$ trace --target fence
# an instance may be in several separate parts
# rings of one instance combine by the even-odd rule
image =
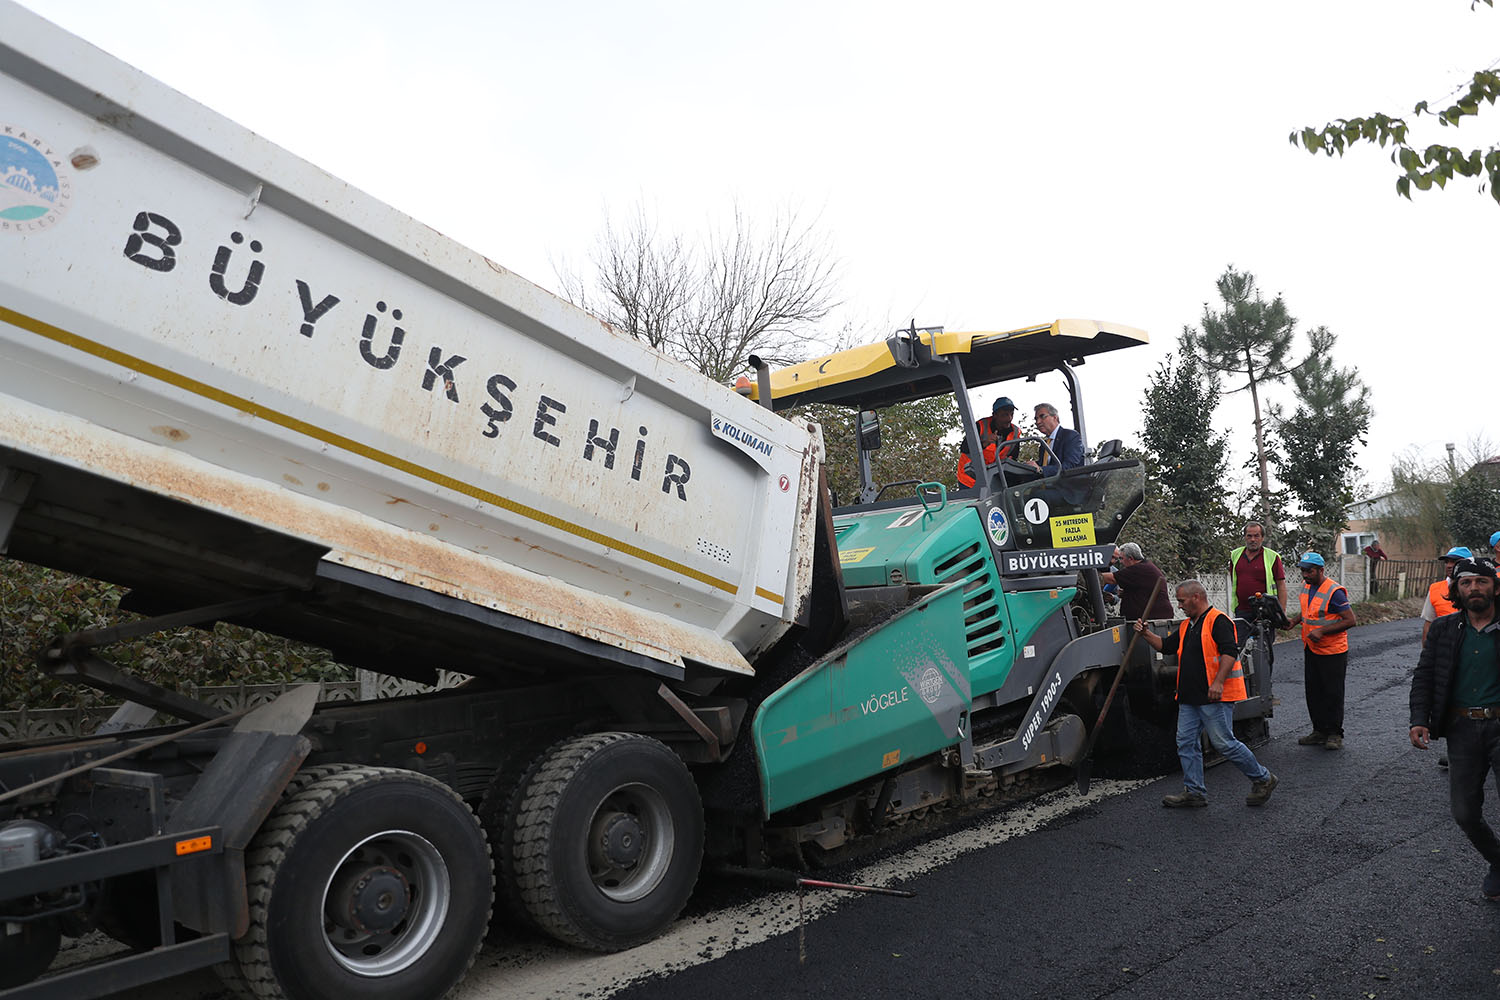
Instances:
[[[120,706],[112,704],[87,708],[29,709],[0,712],[0,743],[81,737],[93,734]],[[352,701],[394,697],[454,687],[468,679],[467,675],[441,670],[436,685],[426,685],[364,670],[357,670],[355,682],[325,682],[321,684],[320,701]],[[221,686],[186,686],[180,692],[229,713],[270,702],[295,684],[241,685]],[[162,724],[172,721],[158,716],[151,724]]]
[[[1404,596],[1423,596],[1430,584],[1442,578],[1445,569],[1441,560],[1381,560],[1374,565],[1374,591],[1383,596],[1396,596],[1400,590],[1401,579],[1404,574]]]

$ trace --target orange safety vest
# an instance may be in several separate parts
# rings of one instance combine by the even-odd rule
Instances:
[[[970,470],[971,460],[968,454],[960,452],[956,474],[957,482],[963,487],[973,487],[976,481]],[[987,465],[993,466],[1011,454],[1016,446],[1008,445],[1000,447],[997,456],[997,446],[993,444],[984,447],[984,460]],[[992,433],[991,426],[994,417],[980,418],[977,424],[981,438],[987,433]],[[1017,427],[1013,423],[1002,439],[1011,442],[1018,437]]]
[[[1435,611],[1436,616],[1440,617],[1455,613],[1459,610],[1448,598],[1450,580],[1447,577],[1430,585],[1428,597]]]
[[[1220,653],[1212,634],[1214,623],[1223,612],[1211,607],[1205,614],[1202,622],[1200,636],[1208,683],[1210,687],[1218,674]],[[1231,702],[1246,700],[1248,696],[1242,663],[1237,659],[1224,684],[1221,702]],[[1178,677],[1179,686],[1181,664],[1190,622],[1185,622],[1179,633],[1178,660],[1179,664]]]
[[[1307,637],[1312,629],[1338,621],[1340,616],[1329,613],[1328,606],[1335,592],[1344,588],[1333,579],[1326,577],[1316,590],[1311,590],[1305,583],[1300,596],[1300,604],[1302,620],[1301,631],[1302,638],[1308,650],[1316,654],[1330,654],[1348,651],[1348,641],[1346,630],[1324,636],[1318,640],[1311,640]]]

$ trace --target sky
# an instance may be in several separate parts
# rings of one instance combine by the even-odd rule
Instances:
[[[202,103],[538,284],[556,291],[558,266],[582,266],[606,218],[645,206],[665,229],[693,233],[737,204],[754,217],[790,205],[819,224],[838,258],[841,308],[829,325],[850,322],[880,340],[896,325],[1005,330],[1065,316],[1103,319],[1147,329],[1151,345],[1092,360],[1082,371],[1090,439],[1139,437],[1144,384],[1187,325],[1197,326],[1227,265],[1253,273],[1268,299],[1280,293],[1299,322],[1298,355],[1309,329],[1325,325],[1338,336],[1334,360],[1361,371],[1375,409],[1367,446],[1354,454],[1369,487],[1380,486],[1397,454],[1439,461],[1447,443],[1500,442],[1500,418],[1492,407],[1443,405],[1466,386],[1487,391],[1500,312],[1493,248],[1500,207],[1470,179],[1401,200],[1387,152],[1363,145],[1339,160],[1310,155],[1286,141],[1293,129],[1377,111],[1403,115],[1420,99],[1437,104],[1500,58],[1500,12],[1462,0],[1266,0],[1250,5],[1165,2],[819,3],[602,2],[238,0],[233,4],[22,0],[26,6]],[[1241,392],[1225,396],[1216,414],[1237,466],[1251,455],[1251,402]],[[1500,108],[1456,130],[1427,126],[1418,137],[1470,148],[1500,139]],[[1293,409],[1290,390],[1272,388],[1269,398]]]

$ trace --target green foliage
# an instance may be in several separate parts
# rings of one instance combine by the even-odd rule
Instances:
[[[1178,581],[1192,575],[1182,554],[1183,532],[1182,519],[1173,505],[1166,500],[1159,466],[1154,456],[1134,449],[1123,449],[1122,456],[1141,460],[1146,468],[1146,487],[1144,501],[1131,516],[1119,542],[1135,542],[1141,546],[1147,559],[1163,571],[1169,581]]]
[[[62,633],[123,624],[140,618],[117,609],[124,591],[117,586],[0,557],[0,711],[24,708],[92,707],[120,700],[87,687],[53,680],[36,666],[37,654]],[[335,681],[352,679],[352,669],[333,662],[324,650],[220,622],[210,630],[181,628],[103,647],[103,657],[135,676],[169,688],[182,689],[188,684],[207,685],[282,683],[296,680]]]
[[[957,403],[951,395],[913,401],[880,410],[882,447],[872,454],[872,477],[880,485],[907,480],[938,481],[954,489],[960,425]],[[826,469],[830,487],[842,505],[856,502],[859,492],[858,458],[852,409],[824,404],[813,404],[788,411],[786,417],[813,420],[822,426],[827,459]],[[890,491],[885,498],[898,495],[897,491]],[[954,439],[944,445],[943,438]]]
[[[1144,394],[1145,423],[1141,434],[1148,474],[1147,504],[1130,519],[1132,536],[1146,526],[1176,536],[1176,543],[1165,547],[1159,537],[1146,552],[1166,571],[1162,559],[1169,547],[1182,570],[1189,573],[1227,558],[1231,521],[1222,486],[1227,464],[1227,435],[1214,433],[1212,417],[1220,399],[1218,381],[1189,353],[1179,359],[1169,354],[1151,377]],[[1161,505],[1161,512],[1145,510],[1153,502]]]
[[[1456,543],[1480,551],[1488,548],[1490,535],[1500,527],[1500,489],[1491,478],[1479,469],[1472,469],[1457,480],[1447,495],[1444,514],[1445,524]]]
[[[1253,275],[1230,267],[1215,281],[1223,307],[1216,313],[1205,304],[1200,330],[1185,328],[1179,343],[1184,356],[1191,355],[1210,372],[1231,376],[1245,376],[1246,384],[1228,390],[1232,392],[1248,390],[1252,401],[1258,470],[1261,487],[1261,517],[1267,517],[1272,503],[1260,395],[1263,385],[1282,381],[1289,373],[1288,365],[1296,321],[1279,295],[1268,304],[1260,293]]]
[[[1435,555],[1446,550],[1451,537],[1445,516],[1448,491],[1451,485],[1446,468],[1428,468],[1412,453],[1397,457],[1393,466],[1391,491],[1385,501],[1384,512],[1375,519],[1376,533],[1388,539],[1398,538],[1417,551],[1426,550]]]
[[[1355,500],[1360,470],[1354,459],[1354,449],[1365,444],[1372,413],[1368,390],[1354,368],[1342,369],[1335,365],[1332,354],[1337,337],[1324,326],[1311,331],[1308,359],[1290,373],[1299,401],[1295,412],[1287,418],[1280,407],[1271,407],[1278,447],[1269,454],[1279,478],[1300,508],[1302,527],[1296,540],[1302,548],[1322,552],[1335,552],[1338,537],[1346,525],[1348,506]]]
[[[1411,142],[1408,120],[1376,112],[1370,116],[1335,120],[1320,129],[1307,127],[1289,134],[1289,143],[1303,147],[1310,153],[1342,156],[1346,149],[1363,142],[1392,147],[1391,160],[1402,171],[1396,182],[1397,194],[1410,199],[1412,187],[1425,192],[1435,184],[1440,190],[1455,176],[1486,178],[1491,197],[1500,203],[1500,145],[1466,150],[1441,143],[1430,144],[1419,151]],[[1492,68],[1474,72],[1465,91],[1436,112],[1425,99],[1414,105],[1411,118],[1432,117],[1441,127],[1459,127],[1465,119],[1478,116],[1482,104],[1494,105],[1500,96],[1500,74]],[[1472,0],[1471,9],[1480,1],[1493,8],[1493,0]]]

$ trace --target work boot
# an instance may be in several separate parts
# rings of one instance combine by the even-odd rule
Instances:
[[[1267,776],[1264,780],[1252,782],[1251,790],[1246,799],[1247,806],[1261,806],[1268,800],[1278,783],[1278,778],[1268,771]]]
[[[1162,800],[1163,806],[1169,808],[1197,808],[1206,807],[1208,803],[1205,796],[1185,790],[1183,792],[1164,796]]]
[[[1341,750],[1343,747],[1343,738],[1342,734],[1330,734],[1327,738],[1324,744],[1325,749],[1330,750]]]
[[[1491,866],[1482,884],[1482,891],[1486,898],[1492,901],[1500,901],[1500,866]]]
[[[1326,745],[1327,735],[1316,730],[1298,739],[1297,743],[1304,746],[1319,745]]]

